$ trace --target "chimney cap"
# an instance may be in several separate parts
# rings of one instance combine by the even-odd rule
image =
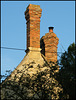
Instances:
[[[53,27],[48,27],[50,29],[48,30],[53,29],[55,28]]]

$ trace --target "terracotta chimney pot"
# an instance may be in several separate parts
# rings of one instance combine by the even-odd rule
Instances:
[[[49,32],[53,32],[54,27],[49,27]]]

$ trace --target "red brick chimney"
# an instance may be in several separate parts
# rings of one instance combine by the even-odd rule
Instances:
[[[29,47],[40,48],[40,19],[42,10],[39,5],[37,5],[29,4],[29,5],[26,10],[25,13],[25,17],[27,21],[26,23],[27,25],[27,49]]]
[[[55,27],[49,27],[49,33],[46,33],[45,36],[42,37],[43,43],[44,41],[45,50],[42,50],[43,54],[45,51],[45,54],[44,54],[48,62],[52,61],[50,62],[56,62],[57,60],[57,47],[59,39],[57,37],[55,33],[53,33],[53,28]],[[43,49],[43,46],[42,47]]]

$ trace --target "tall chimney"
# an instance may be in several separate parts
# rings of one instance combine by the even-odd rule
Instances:
[[[26,10],[25,13],[25,17],[27,21],[26,23],[27,25],[27,50],[28,48],[29,47],[40,48],[40,19],[42,10],[39,5],[29,4],[29,5]]]

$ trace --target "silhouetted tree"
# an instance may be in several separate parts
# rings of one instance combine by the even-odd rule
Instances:
[[[60,62],[61,68],[58,75],[58,79],[63,88],[63,94],[62,98],[67,99],[71,99],[71,100],[75,99],[75,79],[76,81],[75,76],[75,45],[73,42],[68,48],[68,50],[64,52],[61,56],[61,58]]]

